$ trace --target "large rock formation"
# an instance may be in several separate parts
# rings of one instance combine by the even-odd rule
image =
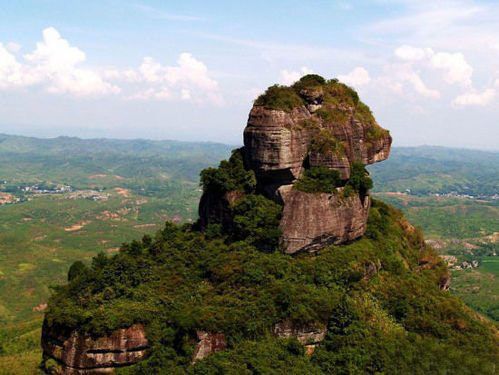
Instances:
[[[106,374],[113,373],[115,368],[133,364],[146,357],[149,345],[142,325],[137,324],[125,329],[118,329],[108,336],[94,338],[87,334],[82,334],[77,331],[66,332],[49,327],[45,321],[42,332],[42,346],[44,359],[43,364],[45,372],[56,374]]]
[[[285,252],[294,253],[300,250],[314,251],[331,244],[338,244],[355,239],[363,235],[366,229],[367,218],[370,202],[368,196],[363,199],[357,193],[347,197],[342,197],[341,192],[329,194],[325,193],[308,193],[293,189],[292,184],[280,187],[279,192],[284,204],[281,222],[282,238],[282,245]]]
[[[280,227],[282,233],[281,242],[283,250],[288,253],[306,250],[315,251],[328,244],[341,244],[358,238],[365,233],[370,202],[368,191],[360,189],[352,192],[350,181],[354,164],[371,164],[388,158],[392,139],[387,131],[378,125],[368,107],[360,101],[355,91],[335,80],[325,81],[322,77],[310,75],[304,77],[291,87],[273,86],[257,99],[250,113],[244,133],[244,146],[241,151],[246,169],[253,172],[257,182],[255,191],[283,205]],[[205,228],[211,221],[226,227],[231,225],[231,208],[243,192],[216,192],[205,190],[199,209],[201,227]],[[323,191],[300,191],[295,183],[308,171],[315,168],[325,168],[338,172],[341,183]]]

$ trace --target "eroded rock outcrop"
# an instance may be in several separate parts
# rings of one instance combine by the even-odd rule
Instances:
[[[282,233],[280,240],[283,251],[291,254],[300,251],[315,251],[329,244],[341,244],[357,239],[365,233],[370,203],[368,192],[370,186],[361,186],[366,173],[363,166],[388,159],[392,140],[388,132],[379,126],[368,107],[360,101],[355,91],[335,80],[326,81],[320,76],[308,75],[290,87],[272,86],[256,100],[250,112],[244,135],[244,147],[238,151],[243,159],[245,170],[253,173],[256,180],[255,189],[237,191],[237,183],[228,184],[232,190],[205,189],[200,205],[200,222],[202,230],[212,222],[228,229],[232,223],[231,208],[245,193],[260,194],[282,205],[282,214],[279,227]],[[327,182],[317,181],[304,187],[297,183],[309,171],[316,170],[315,177],[327,174],[324,169],[337,174],[329,176]],[[222,174],[213,176],[214,181],[231,180]],[[226,166],[229,175],[235,168]]]
[[[336,193],[318,193],[312,194],[293,189],[292,184],[280,187],[279,192],[284,204],[281,224],[283,249],[288,253],[294,253],[299,250],[314,251],[331,244],[338,244],[355,239],[363,235],[366,229],[368,211],[371,202],[367,195],[363,200],[357,193],[346,197],[342,195],[342,188]]]
[[[317,345],[319,345],[324,339],[327,332],[327,328],[326,324],[314,325],[300,325],[292,322],[292,321],[288,319],[274,325],[273,330],[274,335],[280,338],[296,338],[301,344],[305,346],[307,356],[308,355],[312,355]]]
[[[198,340],[193,356],[192,362],[194,363],[205,358],[211,354],[220,351],[225,350],[227,346],[226,338],[223,333],[212,333],[204,331],[198,331],[196,332]]]
[[[136,324],[128,328],[118,329],[108,336],[95,338],[77,331],[64,332],[64,330],[50,328],[45,321],[42,331],[43,366],[46,373],[59,374],[106,374],[113,373],[115,368],[133,364],[147,357],[149,345],[142,325]]]

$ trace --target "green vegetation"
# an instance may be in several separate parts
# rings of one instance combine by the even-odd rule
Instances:
[[[221,161],[218,168],[208,168],[201,171],[201,184],[204,191],[210,191],[222,194],[229,191],[236,191],[249,192],[253,191],[256,185],[256,180],[253,172],[245,170],[242,154],[240,150],[235,150],[228,161],[226,160]]]
[[[278,227],[280,221],[282,206],[263,196],[256,193],[256,179],[253,171],[245,170],[242,154],[239,150],[235,150],[228,161],[223,160],[217,168],[208,168],[201,171],[201,183],[204,191],[219,195],[236,191],[244,193],[234,201],[230,203],[227,214],[230,218],[231,224],[223,228],[219,222],[210,222],[205,232],[207,237],[212,238],[222,234],[228,242],[239,241],[244,241],[263,251],[272,251],[277,248],[279,239],[281,233]]]
[[[381,163],[375,164],[369,167],[374,179],[375,190],[381,192],[404,192],[409,189],[411,195],[446,194],[450,193],[480,197],[489,197],[499,193],[498,189],[499,173],[499,153],[462,149],[453,149],[438,147],[425,146],[422,147],[393,148],[389,159]]]
[[[362,162],[354,162],[351,166],[350,177],[347,183],[347,186],[350,186],[354,191],[359,192],[362,196],[366,195],[369,190],[373,187],[373,183],[371,179]]]
[[[332,170],[323,166],[313,167],[305,170],[302,177],[294,184],[294,188],[307,193],[333,193],[342,183],[339,172],[336,170]]]
[[[292,85],[292,87],[295,91],[299,93],[301,89],[306,89],[315,88],[323,86],[326,82],[326,81],[322,76],[315,74],[307,74],[309,75],[302,76],[299,81],[298,81]]]
[[[69,194],[29,196],[29,201],[0,207],[0,373],[34,374],[40,358],[38,341],[43,312],[32,310],[46,302],[50,294],[49,285],[66,283],[70,263],[80,260],[87,266],[97,252],[115,253],[123,242],[141,238],[144,233],[154,234],[165,220],[192,221],[197,219],[197,205],[200,194],[198,182],[199,171],[230,155],[231,146],[175,142],[96,140],[85,140],[63,137],[51,140],[6,136],[0,136],[0,190],[17,187],[23,184],[44,183],[48,185],[69,184],[77,190],[100,189],[111,196],[105,202],[82,198],[69,199]],[[410,190],[412,195],[383,194],[380,198],[394,204],[405,212],[410,221],[424,230],[427,238],[444,242],[445,248],[437,249],[440,253],[457,255],[459,259],[479,259],[480,265],[477,269],[452,272],[451,293],[460,297],[470,306],[490,318],[498,320],[497,268],[484,259],[496,260],[488,255],[499,250],[492,240],[494,232],[499,232],[497,225],[498,209],[497,202],[490,199],[497,191],[499,158],[497,153],[429,147],[395,148],[387,161],[369,167],[377,191],[392,192]],[[248,363],[247,367],[259,369],[268,361],[281,371],[289,360],[300,369],[304,358],[287,355],[288,343],[273,338],[244,340],[230,350],[208,359],[207,364],[227,369],[230,363]],[[469,199],[461,197],[438,197],[427,194],[474,194],[481,199]],[[63,230],[89,220],[80,230],[69,231]],[[370,222],[376,217],[380,226],[384,217],[372,211]],[[256,350],[269,353],[267,357],[252,355]],[[474,244],[478,249],[468,249],[466,243]],[[414,356],[424,358],[426,354],[416,352]],[[370,224],[371,238],[377,235]],[[195,366],[204,369],[204,361]],[[275,349],[267,352],[267,345]]]
[[[39,337],[44,306],[51,293],[50,286],[66,282],[69,265],[77,260],[87,263],[99,252],[113,253],[117,251],[122,243],[157,231],[165,220],[194,221],[197,217],[197,205],[200,195],[198,180],[200,170],[216,163],[229,154],[232,147],[220,144],[135,140],[124,141],[103,139],[91,140],[63,137],[52,139],[40,139],[14,136],[0,135],[0,191],[7,191],[24,200],[20,203],[0,206],[0,349],[0,374],[34,374],[40,359]],[[33,194],[20,191],[19,187],[35,185],[41,188],[70,185],[74,191],[57,194]],[[96,194],[108,199],[94,200],[90,197]]]
[[[261,250],[270,251],[274,251],[278,246],[281,231],[278,227],[280,222],[282,207],[271,200],[261,195],[255,195],[251,194],[238,201],[233,210],[234,220],[234,226],[232,236],[234,240],[240,240],[245,241],[250,244]]]
[[[493,373],[498,353],[492,327],[474,318],[457,299],[438,289],[438,281],[446,270],[431,249],[425,248],[420,233],[408,228],[400,212],[378,201],[374,201],[366,237],[350,245],[329,247],[314,256],[305,254],[294,258],[279,252],[261,252],[246,242],[225,243],[217,238],[209,240],[189,227],[169,224],[152,239],[148,238],[122,247],[119,253],[111,257],[100,255],[93,260],[91,265],[65,285],[58,287],[50,302],[47,320],[50,325],[61,325],[100,335],[136,322],[144,323],[152,346],[151,356],[145,361],[122,371],[126,373],[157,373],[163,371],[198,374],[231,372],[244,373],[273,373],[381,373],[408,372],[417,367],[423,373]],[[272,325],[286,318],[297,324],[315,324],[327,322],[328,337],[309,359],[303,355],[304,349],[295,341],[277,339],[271,335]],[[196,329],[226,333],[229,348],[191,366],[190,360],[194,347]],[[374,274],[365,273],[369,264],[380,264],[380,271]],[[423,256],[426,267],[419,267]]]
[[[326,155],[333,154],[339,156],[344,154],[344,147],[342,143],[331,134],[331,132],[325,129],[321,129],[314,134],[311,141],[310,148],[310,152],[318,153],[322,155]]]
[[[350,115],[349,109],[353,108],[355,118],[367,124],[372,124],[372,127],[378,127],[368,106],[361,102],[357,93],[354,89],[340,82],[336,79],[326,80],[322,77],[314,74],[304,76],[290,87],[286,86],[276,85],[270,87],[261,95],[255,100],[255,105],[264,106],[270,109],[281,110],[289,112],[295,108],[302,106],[306,103],[304,97],[307,93],[314,92],[318,95],[323,106],[317,111],[317,115],[327,124],[343,123],[349,119]]]
[[[270,109],[283,110],[288,112],[297,107],[303,105],[303,101],[299,96],[294,89],[286,86],[275,85],[269,87],[264,94],[260,95],[255,101],[255,105],[264,106]]]
[[[499,231],[499,225],[497,219],[499,215],[499,201],[476,200],[462,197],[426,197],[396,194],[378,193],[377,197],[398,207],[403,210],[411,222],[424,230],[427,239],[431,241],[440,254],[457,256],[458,262],[476,260],[480,263],[478,268],[452,271],[451,292],[459,297],[467,304],[474,309],[494,320],[499,322],[499,271],[497,265],[497,257],[490,255],[499,253],[499,245],[494,237]]]
[[[305,170],[302,177],[294,184],[294,188],[307,193],[334,193],[337,187],[345,186],[344,195],[349,196],[351,192],[356,192],[363,196],[372,188],[373,184],[371,179],[363,164],[360,162],[354,162],[351,166],[350,178],[346,181],[341,180],[338,170],[332,170],[324,166],[312,167]]]

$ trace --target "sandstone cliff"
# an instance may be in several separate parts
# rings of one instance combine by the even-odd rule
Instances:
[[[113,373],[115,368],[133,364],[146,357],[149,346],[142,325],[136,324],[128,328],[115,331],[109,336],[94,338],[87,334],[81,334],[77,331],[65,332],[48,326],[45,321],[42,332],[42,347],[44,355],[43,367],[46,372],[56,374],[102,374]]]

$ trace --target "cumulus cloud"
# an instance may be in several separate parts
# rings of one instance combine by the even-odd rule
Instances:
[[[428,87],[419,74],[419,73],[414,70],[411,64],[404,63],[402,64],[393,64],[385,67],[385,73],[380,77],[376,79],[379,86],[388,88],[397,94],[401,95],[407,92],[414,92],[424,97],[434,99],[438,99],[441,95],[438,90]]]
[[[429,56],[433,55],[433,51],[429,48],[423,49],[425,48],[419,48],[407,45],[402,45],[396,49],[394,53],[399,59],[412,62],[426,60]]]
[[[496,89],[487,89],[481,92],[472,91],[458,96],[454,99],[453,104],[456,106],[464,107],[465,106],[485,106],[491,103],[494,99],[496,95]]]
[[[465,59],[462,53],[451,53],[441,52],[434,54],[431,58],[431,64],[434,68],[442,70],[444,74],[444,79],[447,83],[452,84],[457,83],[466,86],[472,86],[472,79],[473,69],[469,63]]]
[[[341,82],[354,87],[358,87],[366,85],[371,81],[370,75],[366,69],[362,67],[355,67],[352,71],[345,75],[339,75],[338,78]]]
[[[404,45],[397,48],[394,52],[395,56],[404,61],[415,64],[420,63],[425,67],[435,70],[440,70],[443,74],[443,78],[447,84],[458,84],[470,87],[472,84],[472,79],[473,69],[467,61],[462,53],[435,52],[430,48],[420,48],[407,45]]]
[[[71,46],[67,40],[63,39],[56,29],[50,27],[43,30],[43,40],[37,43],[34,51],[23,56],[23,61],[18,61],[17,57],[0,44],[0,88],[5,89],[38,85],[43,86],[49,93],[70,94],[77,96],[98,95],[113,93],[117,93],[121,90],[116,86],[104,81],[101,76],[92,70],[78,67],[86,60],[85,53],[76,47]],[[12,44],[9,49],[13,51]]]
[[[130,69],[109,75],[116,78],[134,82],[144,83],[153,86],[145,90],[140,92],[129,97],[131,99],[139,99],[144,100],[148,99],[163,100],[175,99],[190,100],[197,102],[207,101],[213,104],[222,105],[224,101],[219,89],[218,82],[211,78],[207,67],[202,61],[196,59],[189,53],[185,52],[180,54],[177,60],[177,65],[171,66],[164,66],[152,57],[145,57],[137,70]]]
[[[207,102],[219,105],[224,103],[217,82],[212,78],[205,64],[186,52],[179,55],[176,64],[170,66],[162,64],[151,57],[145,57],[140,65],[136,68],[119,69],[115,68],[91,68],[82,67],[86,60],[86,54],[79,48],[70,44],[54,27],[43,29],[41,41],[37,43],[34,50],[18,59],[15,53],[20,49],[11,43],[4,45],[0,43],[0,90],[36,86],[51,94],[66,94],[74,96],[90,96],[122,93],[124,98],[144,100],[189,100],[200,103]]]
[[[290,71],[285,69],[280,71],[280,82],[285,85],[290,85],[294,83],[299,80],[302,76],[309,74],[312,74],[313,72],[312,70],[306,67],[302,67],[299,71]]]

